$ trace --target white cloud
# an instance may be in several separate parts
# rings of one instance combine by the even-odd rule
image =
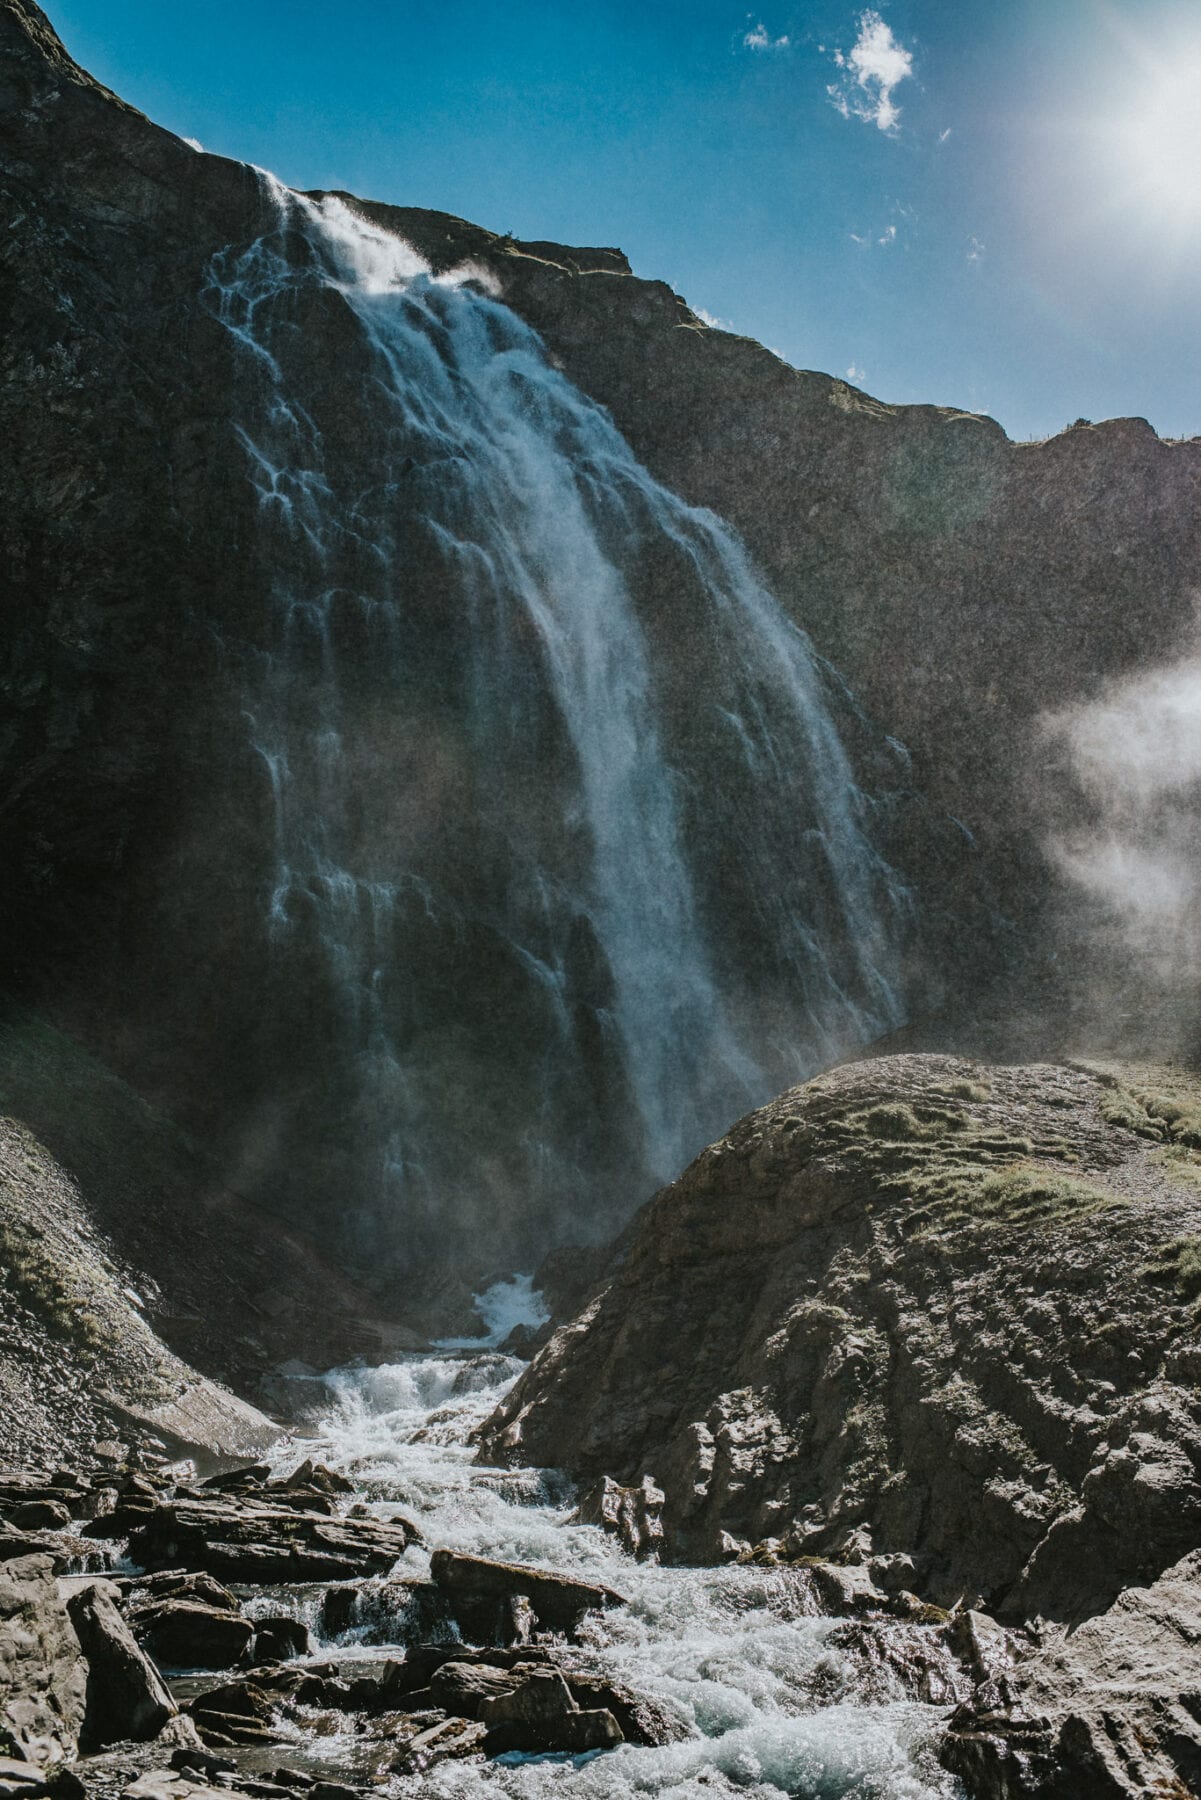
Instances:
[[[786,34],[773,38],[762,21],[760,22],[747,31],[742,40],[745,47],[755,50],[764,50],[783,49],[789,47],[790,39]]]
[[[887,245],[896,241],[897,235],[897,226],[895,224],[887,226],[885,231],[877,240],[878,245]]]
[[[863,381],[866,377],[866,371],[853,363],[846,369],[846,376],[848,380],[857,383]]]
[[[952,133],[952,128],[947,127],[938,135],[938,141],[941,145],[948,140]]]
[[[185,137],[182,141],[195,151],[203,153],[204,147],[202,143],[197,139],[193,137]]]
[[[969,240],[969,245],[966,255],[966,260],[970,263],[979,262],[985,256],[985,245],[978,237],[972,236]]]
[[[830,99],[842,116],[876,124],[883,131],[895,131],[901,114],[893,99],[894,90],[913,73],[913,56],[895,38],[890,27],[875,10],[866,10],[859,16],[859,35],[850,52],[834,51],[834,61],[843,72],[842,79],[826,88]]]
[[[731,330],[730,322],[711,313],[705,307],[693,305],[690,309],[707,327],[714,329]]]

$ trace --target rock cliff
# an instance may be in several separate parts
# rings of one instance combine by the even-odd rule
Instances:
[[[467,1282],[559,1238],[603,1237],[650,1182],[630,1119],[639,1102],[611,1054],[612,982],[585,910],[542,959],[495,928],[492,897],[519,888],[465,822],[495,800],[465,722],[458,594],[422,533],[420,484],[391,481],[413,610],[403,696],[385,679],[369,607],[336,620],[354,726],[357,829],[376,841],[435,831],[453,908],[443,917],[415,885],[396,960],[410,1017],[398,1076],[425,1137],[405,1146],[406,1208],[360,1209],[389,1152],[363,1098],[362,1061],[342,1051],[343,1012],[314,939],[303,958],[274,959],[268,939],[278,758],[264,755],[247,686],[276,656],[281,535],[263,531],[243,435],[244,350],[212,301],[214,257],[249,244],[268,224],[263,184],[247,167],[194,152],[81,72],[31,0],[0,3],[0,446],[3,485],[0,776],[0,981],[45,1010],[209,1146],[233,1187],[322,1233],[361,1268],[474,1259]],[[356,214],[402,236],[438,270],[465,263],[540,334],[553,361],[606,408],[655,477],[737,526],[787,609],[841,673],[827,680],[881,854],[896,866],[921,937],[898,946],[906,990],[962,1018],[982,980],[1041,960],[1051,947],[1032,739],[1037,713],[1177,644],[1192,616],[1198,446],[1163,443],[1139,420],[1075,428],[1044,445],[1012,445],[993,422],[945,408],[888,408],[831,377],[791,369],[757,343],[705,327],[664,284],[634,277],[620,251],[517,242],[445,215],[354,200]],[[363,344],[330,294],[299,296],[288,324],[347,495],[370,488],[376,425],[345,397],[367,384]],[[644,555],[638,604],[661,658],[669,750],[709,754],[716,727],[692,702],[708,680],[694,606],[680,573]],[[806,988],[774,967],[740,857],[701,836],[695,846],[724,948],[759,983],[748,1016],[761,1045],[788,1040],[783,1002]],[[555,790],[509,782],[525,824],[575,816],[555,781],[571,763],[560,726],[536,705],[517,734]],[[547,1031],[567,1017],[578,1055],[557,1139],[527,1126],[546,1117]],[[696,819],[725,779],[679,783]],[[350,557],[334,574],[351,592],[363,572]],[[525,884],[536,899],[554,888],[538,867]]]

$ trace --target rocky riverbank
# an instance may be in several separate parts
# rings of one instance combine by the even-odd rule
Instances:
[[[6,1795],[114,1796],[152,1800],[234,1792],[259,1800],[353,1800],[359,1794],[538,1797],[575,1785],[582,1795],[717,1793],[871,1795],[950,1800],[957,1789],[935,1760],[938,1720],[1008,1656],[1012,1636],[974,1613],[936,1620],[893,1600],[838,1622],[821,1572],[755,1568],[672,1571],[625,1554],[606,1530],[577,1522],[562,1482],[537,1472],[473,1469],[466,1438],[518,1370],[511,1358],[457,1352],[313,1383],[316,1447],[341,1467],[290,1455],[202,1480],[149,1447],[98,1446],[94,1473],[26,1472],[1,1481],[0,1598],[0,1790]]]
[[[129,1413],[124,1439],[97,1443],[68,1466],[15,1470],[1,1480],[0,1706],[9,1792],[183,1800],[214,1787],[268,1800],[311,1788],[318,1800],[365,1794],[542,1800],[571,1779],[583,1800],[648,1792],[683,1800],[694,1791],[915,1800],[1184,1796],[1201,1780],[1201,1741],[1193,1700],[1201,1680],[1201,1447],[1196,1380],[1201,1284],[1201,1086],[1173,1066],[988,1066],[943,1056],[901,1056],[842,1066],[743,1120],[644,1210],[607,1258],[593,1258],[591,1291],[527,1366],[498,1350],[445,1349],[319,1378],[298,1365],[278,1387],[295,1433],[252,1462],[189,1456]],[[551,1289],[572,1293],[556,1258]]]

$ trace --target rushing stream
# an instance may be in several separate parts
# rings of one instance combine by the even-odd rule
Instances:
[[[689,1569],[634,1562],[596,1527],[571,1525],[571,1495],[562,1478],[536,1470],[503,1471],[475,1466],[467,1438],[519,1374],[522,1364],[498,1352],[456,1351],[411,1357],[391,1366],[336,1371],[322,1379],[327,1405],[312,1451],[353,1477],[372,1510],[384,1518],[399,1510],[418,1522],[429,1546],[532,1563],[610,1585],[629,1598],[627,1609],[591,1616],[577,1662],[668,1705],[694,1734],[666,1748],[622,1747],[590,1758],[526,1757],[442,1763],[421,1776],[392,1779],[392,1793],[450,1800],[621,1800],[640,1793],[689,1800],[736,1794],[755,1800],[802,1796],[818,1800],[954,1800],[961,1788],[937,1766],[933,1746],[940,1711],[905,1700],[874,1675],[869,1692],[852,1658],[829,1641],[839,1622],[807,1613],[800,1584],[791,1572],[746,1566]],[[358,1623],[317,1655],[378,1657],[406,1638],[405,1618],[382,1621],[366,1592]],[[410,1548],[397,1573],[425,1574],[429,1552]],[[351,1747],[329,1738],[319,1748],[335,1764]]]

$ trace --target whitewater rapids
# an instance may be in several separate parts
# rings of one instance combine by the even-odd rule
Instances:
[[[540,1565],[611,1586],[629,1598],[627,1609],[591,1617],[574,1659],[583,1667],[658,1699],[695,1734],[666,1748],[622,1747],[586,1758],[510,1756],[494,1761],[446,1762],[419,1776],[393,1778],[385,1791],[405,1800],[621,1800],[647,1794],[666,1800],[786,1800],[957,1800],[963,1789],[937,1765],[935,1747],[942,1711],[888,1692],[878,1671],[865,1692],[863,1672],[830,1638],[839,1621],[806,1614],[802,1587],[789,1571],[753,1567],[671,1568],[632,1561],[597,1527],[572,1525],[570,1484],[552,1472],[476,1467],[468,1435],[500,1400],[524,1365],[496,1351],[446,1350],[380,1367],[339,1370],[318,1379],[325,1411],[308,1450],[352,1477],[372,1512],[383,1519],[400,1510],[418,1522],[429,1546]],[[382,1644],[378,1617],[319,1647],[319,1658],[397,1654]],[[410,1548],[396,1574],[424,1576],[430,1551]],[[350,1746],[327,1738],[315,1750],[335,1762]],[[404,1619],[395,1619],[395,1643],[404,1643]]]

